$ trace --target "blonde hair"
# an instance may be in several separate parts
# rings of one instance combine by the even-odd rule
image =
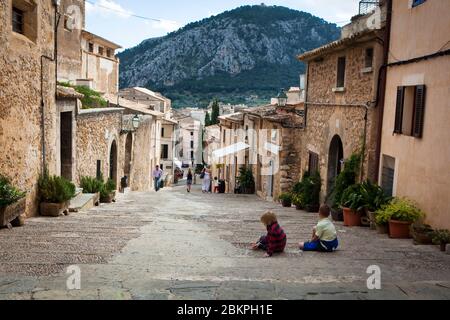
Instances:
[[[262,216],[260,220],[264,225],[268,226],[277,221],[277,217],[276,214],[270,211],[268,211]]]

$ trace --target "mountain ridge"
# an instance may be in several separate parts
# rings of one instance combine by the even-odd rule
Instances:
[[[126,50],[118,55],[121,60],[120,87],[139,86],[147,87],[160,92],[172,99],[175,107],[192,106],[206,106],[212,98],[217,98],[223,102],[236,103],[258,104],[274,95],[280,88],[298,85],[300,73],[304,72],[304,65],[295,59],[297,55],[338,38],[340,32],[338,26],[308,13],[278,6],[244,6],[189,24],[163,37],[146,39],[137,46]]]

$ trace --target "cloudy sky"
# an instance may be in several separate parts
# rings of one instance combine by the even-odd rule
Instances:
[[[127,48],[131,47],[148,38],[162,36],[181,27],[190,22],[196,21],[243,5],[260,4],[264,1],[241,0],[121,0],[86,0],[87,30],[102,36]],[[272,0],[263,2],[267,5],[278,5],[308,12],[331,22],[337,23],[341,26],[350,20],[353,15],[357,14],[359,0]],[[157,20],[158,21],[138,18],[134,15]]]

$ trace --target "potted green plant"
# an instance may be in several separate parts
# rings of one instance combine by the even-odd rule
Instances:
[[[381,206],[383,207],[381,208],[375,212],[375,215],[376,229],[379,234],[388,234],[389,232],[389,222],[391,215],[392,214],[388,211],[384,210],[385,206]]]
[[[14,221],[18,221],[21,215],[25,212],[26,206],[26,199],[25,197],[26,193],[19,190],[13,186],[11,184],[9,179],[3,176],[0,176],[0,227],[8,226],[12,223],[21,225],[18,223],[14,223]]]
[[[432,242],[433,230],[431,226],[418,221],[419,222],[416,222],[411,225],[411,229],[410,231],[414,241],[414,244],[419,245],[419,244],[424,245],[428,245],[432,244]]]
[[[352,155],[345,161],[343,170],[339,174],[336,178],[333,185],[332,190],[327,197],[331,199],[332,205],[331,204],[332,210],[333,219],[337,221],[343,221],[343,211],[341,206],[343,193],[349,187],[353,185],[357,182],[357,179],[360,162],[360,156],[356,153]]]
[[[52,176],[46,173],[40,177],[38,182],[40,198],[40,212],[42,216],[46,216],[57,217],[66,213],[68,213],[68,202],[75,196],[76,188],[74,184],[62,177],[56,176]]]
[[[112,179],[108,179],[108,180],[103,186],[100,191],[100,202],[103,203],[111,203],[115,201],[116,191],[116,184]]]
[[[301,193],[293,193],[292,198],[292,202],[295,206],[297,210],[303,210],[305,208],[304,203],[303,194]]]
[[[279,196],[279,200],[280,200],[283,207],[291,207],[292,205],[292,194],[290,193],[284,192],[286,193],[281,193]]]
[[[357,226],[361,226],[361,212],[364,208],[364,201],[360,191],[360,185],[356,184],[346,189],[343,194],[341,198],[341,206],[343,210],[344,218],[344,225],[350,227]]]
[[[363,205],[366,211],[367,216],[370,224],[371,229],[376,230],[376,222],[375,218],[376,212],[380,208],[391,201],[392,197],[386,196],[384,190],[379,186],[373,183],[369,180],[363,182],[360,186],[360,190],[359,191],[362,196],[364,204]]]
[[[432,240],[434,244],[440,245],[440,250],[444,252],[445,250],[446,252],[446,246],[449,242],[450,244],[450,231],[448,230],[444,230],[440,229],[442,230],[437,230],[432,233]]]
[[[382,207],[377,213],[382,215],[384,219],[389,218],[389,236],[392,238],[410,238],[410,226],[415,222],[424,217],[424,213],[411,201],[405,198],[394,198],[390,203]]]
[[[98,205],[100,201],[100,193],[104,185],[103,178],[101,175],[99,178],[86,176],[84,176],[80,178],[80,186],[83,190],[84,195],[85,194],[94,194],[95,196],[94,200],[92,201],[97,205]]]
[[[243,194],[254,194],[255,192],[255,182],[252,170],[249,168],[245,167],[241,167],[239,170],[240,173],[238,179],[239,184],[240,188],[240,192]]]

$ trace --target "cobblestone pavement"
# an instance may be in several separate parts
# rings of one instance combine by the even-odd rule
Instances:
[[[411,240],[394,240],[365,228],[347,228],[337,223],[341,248],[333,254],[315,253],[303,253],[297,250],[297,242],[308,239],[317,218],[315,214],[284,208],[276,204],[263,201],[254,196],[202,194],[197,188],[189,195],[183,187],[165,188],[160,193],[131,193],[119,198],[116,204],[105,205],[83,212],[60,218],[35,218],[28,220],[26,226],[10,230],[0,229],[0,299],[450,299],[450,255],[440,252],[436,246],[414,246]],[[249,244],[265,232],[258,218],[267,209],[275,210],[288,236],[288,247],[285,253],[265,260],[262,253],[249,250]],[[81,270],[81,290],[67,290],[66,267],[77,264]],[[381,290],[369,290],[366,284],[367,268],[374,264],[381,268]]]

